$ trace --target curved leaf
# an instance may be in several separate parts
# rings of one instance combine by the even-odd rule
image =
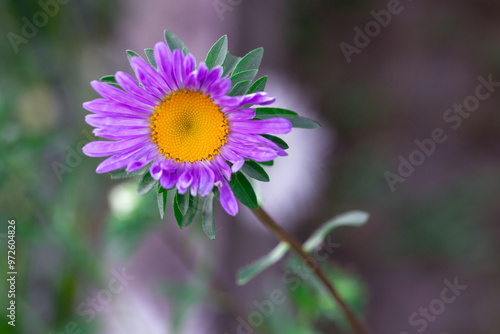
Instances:
[[[212,46],[206,57],[205,63],[209,69],[223,64],[227,54],[228,46],[228,42],[227,35],[224,35]]]

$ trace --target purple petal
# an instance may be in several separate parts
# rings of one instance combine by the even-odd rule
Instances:
[[[213,159],[213,162],[219,169],[228,180],[230,180],[232,172],[230,168],[224,159],[219,155],[215,155]]]
[[[208,68],[205,63],[201,62],[198,66],[197,70],[195,71],[196,73],[196,78],[199,86],[197,87],[199,90],[206,77],[208,73]]]
[[[102,157],[122,153],[127,150],[128,151],[138,148],[142,146],[151,139],[148,135],[141,137],[129,140],[111,141],[94,141],[87,144],[81,149],[87,156],[92,157]]]
[[[272,98],[267,95],[267,93],[263,92],[258,92],[254,93],[242,96],[241,102],[240,100],[241,105],[250,104],[265,105],[272,104],[276,100],[274,97]]]
[[[96,170],[97,173],[104,173],[123,168],[127,166],[130,162],[144,154],[148,150],[155,146],[153,145],[148,145],[143,148],[125,152],[125,153],[114,155],[106,159],[99,164]]]
[[[133,128],[141,128],[148,127],[151,123],[148,119],[144,118],[135,118],[113,117],[108,117],[94,114],[86,115],[85,120],[89,125],[96,127],[100,127],[112,129]]]
[[[127,73],[123,72],[116,72],[115,78],[119,85],[126,91],[136,99],[141,102],[149,105],[154,106],[161,104],[161,99],[151,94],[146,90],[138,85],[138,83],[134,80],[132,76]]]
[[[231,88],[231,80],[228,78],[220,78],[213,83],[207,88],[206,93],[216,98],[216,97],[223,96],[227,94]]]
[[[226,212],[230,215],[235,216],[238,212],[238,204],[233,192],[232,191],[227,182],[218,172],[217,175],[217,184],[220,194],[220,201],[222,206]]]
[[[147,112],[151,111],[151,106],[143,103],[135,99],[128,94],[124,91],[103,82],[94,80],[90,83],[93,88],[97,92],[103,97],[111,101],[114,101],[121,104],[134,107]]]
[[[193,181],[193,177],[190,163],[186,163],[180,165],[177,172],[178,177],[176,185],[177,189],[180,194],[185,194],[187,190]]]
[[[221,151],[220,151],[222,156],[225,160],[229,161],[233,164],[231,168],[232,172],[235,173],[239,170],[241,169],[245,162],[244,158],[234,153],[230,148],[226,147],[222,147]]]
[[[172,76],[172,71],[173,57],[171,52],[169,48],[165,42],[160,42],[155,45],[154,50],[154,57],[159,70],[162,76],[170,90],[173,91],[179,90]]]
[[[146,127],[142,128],[128,128],[119,130],[107,128],[101,129],[103,128],[97,128],[93,130],[94,135],[100,137],[113,140],[128,139],[146,135],[151,133],[151,129]]]
[[[131,162],[127,165],[126,172],[133,172],[137,171],[141,169],[151,162],[158,154],[156,149],[154,148],[149,151],[143,156],[137,160]]]
[[[194,71],[195,65],[195,59],[193,55],[191,54],[187,54],[184,59],[184,67],[183,65],[184,71],[182,81],[185,83],[189,75]]]
[[[184,56],[181,50],[177,49],[173,51],[173,57],[172,72],[174,81],[176,84],[179,90],[183,89],[184,87],[183,77],[184,67]]]
[[[249,120],[255,117],[255,109],[251,108],[247,108],[243,109],[238,109],[234,111],[229,112],[225,114],[225,118],[226,118],[230,120]]]
[[[201,163],[199,167],[200,175],[199,194],[203,197],[208,195],[212,190],[214,186],[215,179],[215,175],[214,172],[211,167],[206,166],[205,163]],[[215,165],[214,168],[216,168]]]
[[[204,92],[218,79],[219,79],[222,73],[222,68],[219,66],[215,66],[217,67],[212,68],[205,79],[204,82],[200,82],[201,84],[200,91]]]
[[[175,184],[177,179],[177,175],[174,173],[170,173],[164,170],[160,178],[160,185],[165,189],[171,189]]]
[[[123,105],[107,100],[103,98],[99,98],[94,100],[83,103],[83,107],[87,110],[92,112],[98,114],[106,116],[132,116],[141,117],[143,116],[148,117],[153,112],[154,108],[150,107],[148,111],[141,109]]]
[[[131,60],[131,65],[135,72],[137,78],[142,85],[151,93],[158,98],[161,99],[165,98],[165,96],[170,94],[171,92],[168,86],[165,81],[161,76],[152,66],[145,62],[142,58],[138,57],[133,57]]]
[[[275,149],[259,146],[246,146],[234,144],[230,144],[226,146],[235,152],[235,153],[240,155],[240,156],[260,162],[274,160],[278,155]]]
[[[161,176],[163,171],[160,163],[164,160],[163,155],[159,155],[157,159],[154,161],[149,170],[150,174],[155,180],[159,180]]]
[[[272,119],[243,121],[235,120],[231,121],[229,125],[231,130],[242,133],[251,134],[285,134],[291,132],[292,125],[290,121],[286,119],[280,118],[270,118]]]

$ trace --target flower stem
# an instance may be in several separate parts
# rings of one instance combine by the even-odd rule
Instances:
[[[282,241],[288,244],[291,248],[305,263],[307,262],[311,264],[311,269],[316,277],[324,284],[333,298],[340,307],[349,323],[356,334],[367,334],[367,332],[362,325],[357,319],[347,305],[342,299],[334,287],[332,283],[328,280],[316,259],[305,252],[301,243],[293,236],[286,231],[273,220],[262,207],[259,206],[259,208],[253,211],[259,220],[274,234]]]

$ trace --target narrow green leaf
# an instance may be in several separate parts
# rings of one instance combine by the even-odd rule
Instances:
[[[139,195],[144,195],[150,192],[156,184],[158,181],[154,179],[153,178],[150,174],[149,171],[145,173],[139,184],[137,191]]]
[[[268,135],[264,134],[262,136],[272,141],[276,144],[282,149],[285,150],[289,148],[288,144],[285,141],[278,137],[272,135]]]
[[[228,182],[236,197],[243,204],[247,206],[252,209],[257,209],[258,205],[257,198],[254,190],[252,186],[245,176],[240,171],[232,175],[231,181]]]
[[[259,69],[260,64],[263,56],[263,48],[258,48],[256,49],[251,51],[240,60],[236,66],[234,70],[235,75],[236,74],[247,70]]]
[[[116,80],[114,75],[107,75],[102,77],[98,80],[108,83],[113,83],[117,84]]]
[[[206,57],[205,62],[209,70],[216,66],[219,66],[223,64],[227,54],[228,48],[228,42],[227,35],[224,35],[212,46]]]
[[[181,49],[184,53],[184,49],[189,52],[184,43],[178,36],[171,32],[167,30],[165,30],[165,40],[167,44],[172,52],[176,49]]]
[[[289,249],[289,245],[287,243],[281,242],[269,253],[266,255],[248,265],[238,270],[237,275],[237,285],[243,285],[249,282],[253,278],[267,268],[279,261],[286,253]]]
[[[233,55],[229,52],[227,52],[226,56],[222,65],[223,70],[222,77],[226,77],[230,75],[233,71],[240,60],[241,58]]]
[[[144,167],[140,170],[135,172],[131,172],[131,173],[126,172],[125,168],[119,170],[108,172],[108,173],[111,177],[111,179],[123,179],[137,176],[141,176],[148,170],[149,170],[151,164],[148,164],[148,165]]]
[[[150,64],[151,64],[156,70],[157,66],[154,56],[154,50],[151,48],[147,48],[144,50],[147,58]]]
[[[117,88],[123,89],[122,88],[118,83],[117,83],[114,75],[106,75],[108,76],[104,76],[99,79],[101,81],[111,85]]]
[[[259,164],[252,160],[247,160],[243,166],[241,170],[248,176],[260,181],[267,182],[269,182],[270,178],[266,172]]]
[[[258,71],[259,70],[247,70],[234,75],[230,77],[230,79],[233,87],[234,86],[237,84],[237,83],[249,80],[249,81],[253,81]]]
[[[180,194],[177,192],[174,200],[177,204],[179,209],[182,214],[182,215],[186,215],[187,212],[189,207],[189,199],[190,195],[188,190],[185,194]]]
[[[298,114],[290,110],[279,108],[256,108],[256,114],[255,118],[261,119],[278,118],[283,118],[287,119],[292,120],[298,117]]]
[[[166,207],[167,197],[168,191],[161,187],[160,186],[158,192],[157,196],[157,200],[160,216],[162,220],[163,220]]]
[[[263,92],[267,83],[267,76],[263,76],[265,77],[262,77],[256,81],[254,83],[250,88],[247,93],[248,94],[249,94],[257,92]]]
[[[246,80],[246,81],[239,82],[235,85],[232,88],[227,95],[232,96],[242,95],[246,94],[251,84],[251,82],[250,80]]]
[[[272,159],[271,161],[259,162],[259,164],[266,166],[272,166],[274,165],[274,161]]]
[[[292,127],[296,128],[313,129],[319,128],[321,127],[319,123],[313,120],[303,117],[299,116],[299,117],[292,119],[291,118]]]
[[[361,226],[365,224],[369,218],[369,214],[362,211],[354,210],[337,216],[328,221],[315,231],[308,239],[304,244],[303,248],[306,252],[310,252],[320,245],[328,234],[333,230],[338,227],[343,226],[352,226],[357,227]]]
[[[143,58],[140,55],[135,52],[131,50],[126,50],[127,57],[129,61],[130,62],[133,57],[139,57]]]
[[[199,200],[198,196],[192,197],[194,196],[187,195],[189,196],[189,200],[188,209],[185,215],[183,215],[179,207],[178,202],[177,203],[174,199],[174,215],[178,224],[179,228],[183,229],[184,228],[191,224],[195,216],[198,209],[198,200]]]
[[[214,197],[213,193],[209,193],[211,194],[207,195],[203,204],[202,219],[202,226],[203,230],[208,237],[213,240],[215,239],[215,223],[214,218],[213,201]]]

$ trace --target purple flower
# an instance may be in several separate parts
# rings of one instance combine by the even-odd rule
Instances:
[[[129,172],[135,172],[149,165],[149,173],[165,189],[176,188],[180,195],[189,191],[192,196],[208,196],[216,186],[219,190],[221,205],[229,215],[238,214],[238,203],[228,183],[232,174],[238,171],[248,158],[262,163],[287,154],[272,141],[260,136],[264,134],[285,134],[291,131],[291,122],[283,118],[273,118],[262,120],[253,120],[256,110],[250,106],[268,105],[276,100],[261,92],[239,96],[228,96],[232,80],[222,76],[222,69],[219,65],[209,70],[203,61],[196,67],[193,55],[185,55],[178,49],[171,52],[166,43],[160,42],[154,46],[154,58],[157,65],[156,69],[139,57],[132,58],[131,62],[137,81],[127,73],[117,72],[115,78],[121,89],[100,81],[92,81],[91,86],[103,97],[84,103],[83,107],[93,113],[86,116],[86,122],[95,128],[94,135],[110,140],[89,142],[82,150],[89,157],[107,157],[96,169],[97,173],[105,173],[124,168]]]

